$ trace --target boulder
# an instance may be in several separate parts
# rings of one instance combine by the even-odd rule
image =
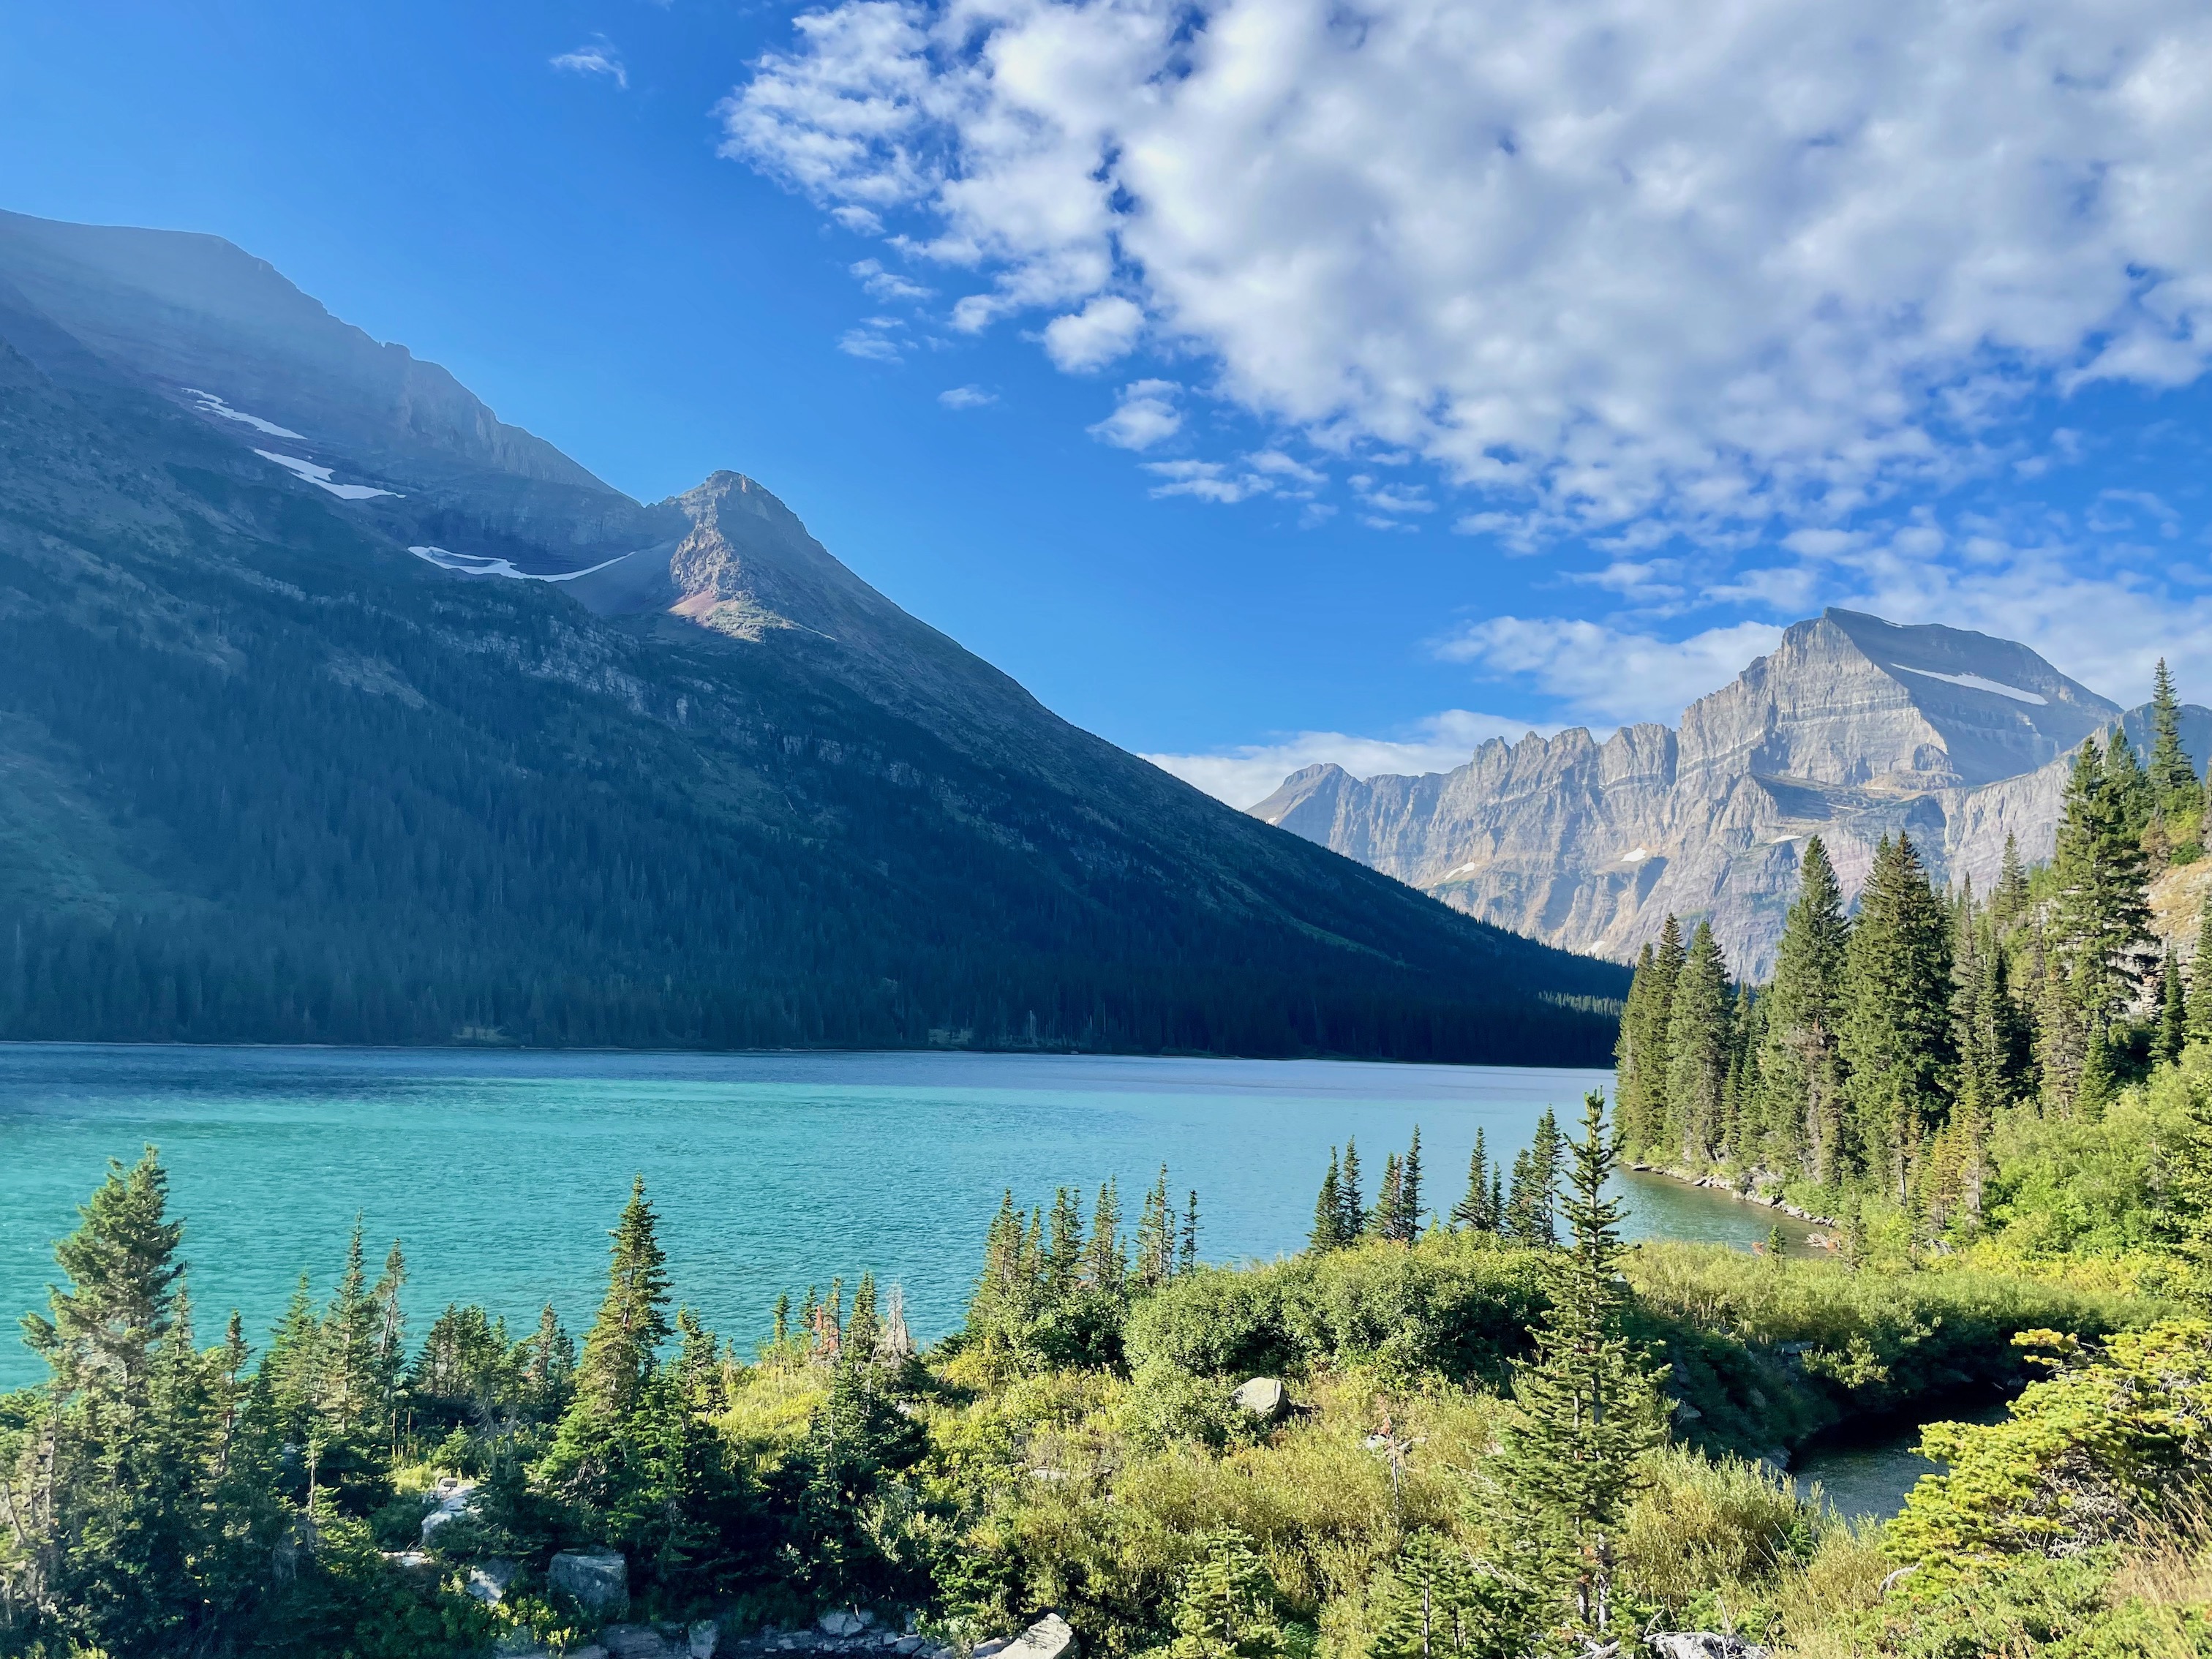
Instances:
[[[601,1639],[613,1659],[673,1659],[673,1650],[660,1633],[649,1626],[625,1624],[611,1624],[601,1632]]]
[[[618,1614],[628,1608],[626,1560],[618,1552],[602,1547],[586,1552],[562,1552],[554,1555],[548,1567],[548,1585],[570,1596],[592,1613]]]
[[[1287,1408],[1288,1400],[1284,1385],[1278,1378],[1255,1377],[1247,1381],[1238,1387],[1232,1395],[1232,1403],[1238,1408],[1264,1420],[1273,1420]]]
[[[1769,1659],[1768,1650],[1729,1634],[1695,1632],[1652,1634],[1646,1638],[1650,1648],[1663,1659]]]
[[[477,1482],[442,1476],[431,1489],[436,1505],[426,1514],[422,1522],[420,1537],[422,1546],[428,1547],[439,1529],[471,1510]]]
[[[834,1609],[822,1614],[817,1621],[817,1627],[823,1635],[842,1638],[857,1635],[866,1629],[868,1621],[859,1613],[842,1609]]]
[[[713,1659],[720,1634],[720,1626],[713,1620],[702,1620],[690,1624],[687,1632],[687,1649],[689,1659]]]
[[[971,1651],[971,1659],[993,1659],[1010,1644],[1010,1638],[992,1638],[975,1645]]]
[[[1074,1632],[1066,1620],[1056,1613],[1045,1615],[1017,1637],[1002,1650],[1002,1659],[1073,1659],[1074,1650]]]
[[[516,1562],[489,1559],[471,1566],[464,1592],[490,1607],[500,1604],[518,1569]]]

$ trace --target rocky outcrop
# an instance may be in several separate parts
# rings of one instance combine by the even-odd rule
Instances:
[[[567,1595],[594,1614],[618,1617],[628,1607],[626,1559],[617,1552],[603,1548],[583,1552],[562,1552],[552,1556],[546,1577],[550,1588]]]
[[[1863,614],[1834,610],[1790,629],[1776,650],[1685,711],[1679,731],[1650,723],[1622,727],[1601,744],[1587,729],[1486,744],[1451,773],[1357,779],[1333,765],[1299,771],[1253,813],[1416,886],[1466,912],[1552,944],[1628,961],[1668,915],[1711,919],[1735,969],[1760,978],[1769,970],[1807,836],[1821,835],[1850,895],[1856,893],[1882,836],[1909,833],[1940,879],[1993,881],[2009,834],[2029,860],[2050,857],[2070,757],[2082,739],[2123,720],[2140,749],[2149,739],[2144,711],[2126,714],[2016,643],[1942,627],[1902,627]],[[2185,710],[2185,735],[2200,759],[2212,748],[2212,711]]]
[[[1264,1421],[1271,1421],[1287,1410],[1288,1400],[1284,1385],[1279,1379],[1269,1377],[1255,1377],[1241,1384],[1231,1395],[1231,1402],[1237,1408]]]

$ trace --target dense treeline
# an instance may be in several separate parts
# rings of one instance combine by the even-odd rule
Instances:
[[[2030,874],[2011,842],[1992,891],[1938,893],[1909,836],[1882,842],[1852,915],[1820,839],[1808,841],[1771,981],[1762,988],[1734,983],[1709,927],[1700,921],[1686,940],[1674,917],[1638,963],[1617,1048],[1621,1121],[1633,1154],[1663,1166],[1728,1172],[1745,1186],[1785,1192],[1832,1215],[1870,1202],[1929,1241],[1977,1225],[1984,1215],[1993,1133],[2021,1113],[2048,1121],[2096,1121],[2118,1090],[2212,1033],[2212,976],[2201,948],[2193,984],[2172,951],[2154,948],[2148,884],[2164,868],[2203,858],[2203,787],[2180,743],[2173,686],[2161,661],[2153,699],[2154,745],[2146,767],[2121,731],[2086,742],[2075,760],[2054,862]]]
[[[966,706],[888,705],[827,647],[782,638],[744,648],[703,632],[604,623],[533,583],[456,583],[317,506],[222,473],[233,453],[122,402],[91,420],[0,349],[0,829],[15,855],[0,867],[0,1037],[438,1043],[473,1037],[544,1045],[1040,1047],[1591,1063],[1601,1057],[1626,976],[1614,967],[1519,941],[1212,804],[1048,715],[945,641],[935,644],[975,684]]]

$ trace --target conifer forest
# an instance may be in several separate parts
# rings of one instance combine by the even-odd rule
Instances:
[[[763,1310],[766,1339],[741,1347],[687,1305],[644,1182],[611,1223],[603,1301],[587,1329],[416,1302],[404,1240],[301,1239],[301,1289],[273,1330],[251,1331],[191,1300],[189,1218],[173,1212],[159,1152],[112,1167],[55,1251],[52,1295],[23,1325],[47,1379],[0,1400],[0,1653],[33,1656],[856,1651],[969,1656],[1055,1614],[1096,1659],[1617,1659],[1630,1653],[1906,1656],[2203,1655],[2212,1643],[2212,977],[2153,927],[2152,882],[2203,866],[2202,786],[2168,720],[2147,758],[2116,735],[2081,750],[2054,860],[2008,863],[1989,890],[1937,891],[1908,836],[1883,845],[1852,906],[1820,842],[1810,841],[1771,981],[1738,985],[1704,926],[1674,927],[1643,957],[1621,1024],[1617,1089],[1545,1113],[1527,1145],[1362,1146],[1352,1122],[1318,1176],[1307,1247],[1274,1261],[1225,1262],[1208,1245],[1203,1195],[1171,1178],[1006,1196],[977,1250],[965,1318],[940,1340],[918,1341],[898,1287],[844,1261]],[[1817,1239],[1755,1250],[1623,1240],[1622,1164],[1632,1160],[1799,1210]],[[1824,1435],[1876,1422],[1917,1424],[1936,1466],[1891,1518],[1844,1516],[1788,1467]]]

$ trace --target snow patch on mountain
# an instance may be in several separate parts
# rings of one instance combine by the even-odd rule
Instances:
[[[303,481],[313,484],[341,499],[356,501],[381,496],[397,496],[398,492],[366,485],[338,483],[333,481],[332,469],[302,459],[257,448],[254,453],[291,471]]]
[[[304,434],[249,413],[232,408],[220,396],[193,387],[184,387],[184,391],[195,398],[203,412],[224,419],[245,424],[266,435],[306,441]]]
[[[458,574],[484,575],[537,581],[565,582],[608,568],[629,556],[623,555],[582,569],[563,573],[534,573],[523,571],[504,558],[459,553],[432,545],[412,545],[408,551],[440,568]]]
[[[1954,674],[1899,665],[1890,665],[1893,669],[1966,688],[1990,693],[2039,707],[2049,707],[2049,699],[2037,693],[1969,673]]]

